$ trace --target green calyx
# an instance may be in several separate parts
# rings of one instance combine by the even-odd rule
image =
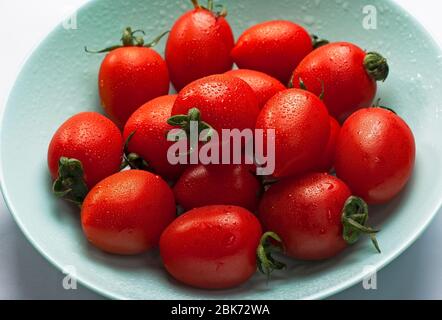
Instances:
[[[208,142],[212,134],[213,130],[212,126],[201,119],[201,111],[197,108],[190,108],[187,115],[177,115],[170,117],[167,121],[168,124],[175,127],[179,127],[186,132],[187,137],[189,137],[191,129],[192,123],[196,123],[198,127],[198,136],[203,130],[208,130],[206,137]]]
[[[149,164],[142,158],[136,153],[131,153],[128,151],[129,143],[135,134],[137,132],[135,131],[130,134],[126,140],[124,145],[123,156],[123,160],[121,165],[120,168],[122,170],[128,166],[130,167],[130,169],[146,170],[149,168]]]
[[[207,10],[214,13],[217,18],[220,17],[226,17],[228,13],[226,8],[225,5],[221,4],[214,4],[214,0],[208,0],[207,2],[207,6],[204,6],[200,5],[198,0],[191,0],[192,3],[195,9],[202,9]]]
[[[81,205],[88,192],[88,188],[84,180],[84,172],[83,167],[81,161],[64,157],[60,157],[59,162],[58,177],[53,184],[53,192],[56,196],[64,199],[74,203],[78,205]]]
[[[272,232],[266,232],[261,238],[259,245],[257,249],[257,266],[259,271],[265,275],[266,275],[269,280],[271,273],[275,270],[283,270],[287,266],[283,263],[274,259],[272,255],[274,253],[279,253],[283,252],[283,244],[281,239],[276,233]]]
[[[123,32],[123,34],[120,40],[122,43],[121,45],[117,45],[111,46],[101,50],[94,51],[90,50],[85,46],[85,51],[89,53],[102,53],[109,52],[116,49],[124,47],[144,47],[149,48],[155,46],[169,31],[164,32],[157,37],[152,40],[151,42],[145,43],[144,37],[145,33],[143,30],[134,30],[130,27],[126,27]]]
[[[389,66],[386,59],[383,56],[376,52],[368,52],[364,59],[364,66],[367,72],[371,77],[377,81],[385,81],[389,74]]]
[[[367,226],[366,226],[368,219],[368,206],[366,202],[362,199],[358,197],[352,196],[347,199],[344,206],[341,219],[343,226],[343,237],[346,242],[351,245],[357,242],[361,234],[365,234],[369,235],[374,246],[377,251],[381,253],[376,237],[376,235],[379,231]]]
[[[317,35],[311,34],[313,48],[316,49],[325,45],[329,44],[330,42],[328,40],[319,38]]]

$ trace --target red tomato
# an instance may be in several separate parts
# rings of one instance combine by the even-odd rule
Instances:
[[[102,105],[107,113],[119,126],[123,126],[132,113],[145,103],[154,98],[168,94],[169,90],[169,78],[168,69],[166,63],[160,55],[150,48],[133,46],[119,48],[112,51],[107,55],[102,63],[99,74],[99,91]]]
[[[264,230],[271,230],[277,233],[283,241],[286,254],[294,258],[304,260],[321,260],[333,257],[347,247],[347,243],[354,243],[362,232],[352,228],[352,225],[344,224],[349,220],[355,221],[374,233],[376,231],[364,226],[368,217],[367,205],[359,199],[351,197],[351,192],[344,182],[333,176],[323,173],[313,173],[297,179],[293,178],[285,179],[271,186],[269,190],[265,193],[259,207],[259,218],[263,225]],[[361,220],[357,221],[361,215],[365,215]],[[376,240],[372,239],[376,246]]]
[[[233,64],[230,52],[234,45],[234,39],[232,31],[226,19],[222,16],[207,9],[201,7],[196,3],[195,8],[181,16],[175,23],[171,30],[166,47],[166,59],[170,72],[171,80],[176,90],[179,91],[188,84],[200,78],[214,74],[223,73],[231,69]]]
[[[260,223],[254,215],[245,209],[234,206],[209,206],[191,210],[178,218],[165,230],[160,239],[160,251],[163,262],[168,272],[176,279],[191,286],[207,289],[222,289],[237,286],[245,282],[256,272],[257,264],[256,251],[260,241],[261,233]]]
[[[328,142],[330,133],[330,122],[328,113],[326,108],[322,101],[316,96],[304,90],[294,89],[288,89],[277,94],[272,98],[268,102],[262,110],[257,120],[256,129],[264,129],[264,150],[267,151],[267,129],[275,129],[275,170],[273,176],[278,178],[281,177],[301,174],[313,168],[315,161],[320,158]]]
[[[87,196],[82,207],[81,219],[83,230],[87,238],[92,244],[100,249],[110,253],[125,255],[130,255],[142,253],[158,245],[159,239],[162,232],[175,218],[176,211],[173,193],[165,181],[149,172],[137,170],[128,170],[113,175],[100,182]]]
[[[225,74],[231,75],[239,78],[246,82],[252,89],[255,93],[257,97],[259,106],[261,109],[267,102],[267,101],[277,93],[286,89],[286,87],[278,80],[264,73],[258,71],[243,69],[238,69],[229,71]]]
[[[388,65],[385,59],[377,53],[367,53],[352,43],[339,42],[330,44],[317,48],[303,60],[294,71],[292,80],[294,87],[302,88],[301,79],[306,89],[318,95],[323,93],[324,97],[324,102],[328,109],[331,115],[335,117],[338,121],[342,121],[357,109],[371,105],[376,94],[377,87],[376,80],[386,80],[388,73]]]
[[[330,127],[331,129],[329,139],[326,147],[322,155],[318,160],[318,164],[315,167],[315,171],[322,172],[330,172],[333,167],[335,157],[337,140],[340,132],[341,127],[335,118],[330,116]]]
[[[250,69],[263,72],[272,76],[287,84],[289,80],[291,73],[301,61],[306,56],[313,50],[312,39],[306,30],[300,26],[292,22],[288,21],[275,20],[261,23],[254,26],[244,32],[238,40],[231,53],[235,63],[242,69]]]
[[[238,165],[198,165],[187,169],[180,178],[174,187],[174,191],[177,202],[186,210],[209,205],[234,205],[246,208],[253,212],[257,208],[261,186],[258,180],[246,166]]]
[[[123,145],[121,133],[112,121],[97,113],[93,112],[84,112],[76,115],[67,120],[55,133],[50,143],[48,151],[48,165],[51,175],[54,180],[59,179],[65,189],[74,188],[70,181],[76,174],[75,170],[79,169],[81,177],[76,177],[85,183],[89,189],[103,179],[119,171],[120,166],[122,159],[122,153]],[[59,176],[60,162],[60,158],[67,158],[62,163],[62,169],[64,177]],[[77,199],[69,198],[80,203],[83,199]],[[78,167],[74,165],[77,163]]]
[[[127,122],[125,126],[123,135],[125,140],[133,133],[128,145],[128,151],[131,153],[136,153],[148,163],[148,167],[161,176],[170,179],[177,179],[184,169],[182,165],[171,165],[167,159],[167,153],[169,148],[174,142],[168,142],[166,138],[167,132],[173,128],[167,122],[171,115],[172,108],[177,96],[175,95],[169,95],[156,98],[148,102],[134,112]]]
[[[366,108],[355,113],[347,119],[342,128],[338,139],[336,152],[335,167],[338,176],[347,183],[352,191],[370,204],[379,204],[387,202],[399,193],[404,187],[411,176],[415,160],[415,143],[413,135],[409,127],[401,118],[391,111],[381,108]]]
[[[235,77],[227,75],[213,75],[195,81],[186,86],[179,94],[172,110],[172,115],[186,115],[190,109],[195,108],[200,110],[202,119],[213,127],[220,135],[222,129],[253,129],[255,125],[256,119],[260,111],[256,97],[253,91],[247,83]]]

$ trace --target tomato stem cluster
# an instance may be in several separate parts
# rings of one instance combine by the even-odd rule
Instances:
[[[368,52],[365,57],[364,62],[364,66],[368,74],[377,81],[385,81],[389,74],[389,66],[386,59],[380,54],[376,52]]]
[[[208,130],[207,138],[210,138],[213,129],[211,125],[201,119],[201,111],[197,108],[190,108],[187,115],[177,115],[170,117],[167,121],[168,124],[172,126],[177,126],[184,130],[189,137],[192,122],[196,122],[198,126],[198,134],[205,130]]]
[[[81,161],[64,157],[61,157],[59,160],[58,178],[54,181],[53,186],[53,192],[56,196],[64,199],[74,203],[78,205],[81,205],[88,192],[88,188],[84,180],[84,172],[83,167]]]
[[[342,216],[341,220],[343,225],[343,237],[346,242],[351,245],[355,243],[359,238],[361,234],[368,234],[370,237],[374,246],[379,253],[381,253],[376,237],[376,235],[379,231],[365,225],[367,224],[368,218],[368,206],[366,202],[358,197],[352,196],[347,199],[344,205]]]
[[[272,232],[266,232],[261,238],[259,245],[257,249],[257,265],[260,272],[266,275],[269,280],[271,273],[275,270],[283,270],[287,266],[283,263],[274,259],[272,254],[278,252],[278,253],[283,251],[283,246],[282,239],[276,233]]]
[[[131,27],[126,27],[123,32],[123,34],[120,40],[122,43],[122,45],[116,45],[105,48],[100,50],[94,51],[95,50],[90,50],[85,46],[85,51],[89,53],[102,53],[109,52],[116,49],[124,47],[144,47],[149,48],[155,46],[165,35],[169,33],[169,31],[164,32],[152,40],[151,42],[145,43],[144,37],[145,33],[143,30],[138,29],[133,31]],[[137,34],[142,34],[142,36],[137,36]]]

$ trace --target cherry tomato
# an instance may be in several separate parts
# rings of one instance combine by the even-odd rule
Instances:
[[[310,55],[306,56],[294,71],[292,80],[294,87],[299,88],[303,87],[317,95],[323,94],[325,103],[331,115],[335,117],[338,121],[342,121],[357,109],[371,105],[376,94],[377,88],[376,81],[383,81],[387,78],[389,70],[387,62],[382,56],[377,53],[371,52],[367,53],[360,48],[353,44],[344,42],[330,43],[315,50]]]
[[[186,210],[209,205],[234,205],[243,207],[253,212],[257,208],[261,186],[259,182],[247,166],[239,165],[198,165],[187,169],[180,178],[174,187],[174,191],[177,202]]]
[[[241,35],[231,53],[235,63],[242,69],[250,69],[263,72],[278,79],[286,85],[289,81],[290,75],[304,57],[308,55],[313,49],[312,39],[305,29],[298,25],[289,21],[276,20],[261,23],[254,26],[247,30]]]
[[[253,129],[255,126],[256,119],[260,111],[256,97],[253,91],[247,83],[237,77],[226,75],[214,75],[194,81],[181,90],[173,107],[172,111],[172,115],[187,114],[190,109],[195,108],[199,109],[201,113],[201,119],[208,123],[220,134],[222,129]]]
[[[413,135],[409,127],[401,118],[391,111],[381,108],[365,108],[355,113],[347,119],[342,128],[338,139],[336,152],[335,167],[338,176],[347,183],[352,191],[370,204],[379,204],[387,202],[398,194],[404,187],[411,176],[415,161],[415,143]]]
[[[314,168],[315,162],[321,156],[328,142],[330,133],[330,122],[328,113],[326,108],[322,101],[315,95],[304,90],[294,89],[288,89],[277,94],[269,100],[261,112],[257,120],[256,129],[264,129],[264,151],[268,152],[272,150],[267,150],[267,129],[275,129],[275,170],[273,176],[277,178],[293,175],[299,175]]]
[[[73,116],[61,125],[54,135],[50,143],[48,150],[48,165],[52,178],[56,181],[54,185],[54,191],[64,197],[75,202],[81,202],[89,189],[103,179],[119,171],[122,158],[123,145],[121,133],[112,121],[97,113],[93,112],[84,112]]]
[[[169,81],[168,70],[165,62],[159,54],[150,48],[138,47],[123,47],[110,52],[104,60],[101,66],[99,74],[99,89],[102,104],[108,115],[112,117],[120,126],[123,126],[134,111],[148,101],[159,96],[166,95],[169,90]]]
[[[105,179],[95,186],[87,196],[82,206],[81,219],[83,230],[87,238],[93,245],[106,252],[123,255],[132,255],[144,252],[158,245],[159,239],[162,232],[175,218],[176,211],[173,193],[165,181],[151,173],[139,170],[130,170],[120,172]]]
[[[135,153],[147,162],[148,168],[163,177],[170,179],[177,179],[184,169],[182,165],[171,165],[167,159],[167,153],[169,148],[173,143],[166,140],[167,132],[173,128],[167,122],[171,115],[172,108],[177,96],[175,95],[169,95],[156,98],[148,102],[134,112],[127,122],[125,126],[123,135],[125,140],[130,137],[128,148],[128,152]]]
[[[332,170],[334,162],[336,149],[337,140],[340,132],[341,127],[335,118],[330,116],[330,130],[331,128],[329,139],[326,147],[322,155],[318,160],[318,164],[315,167],[315,171],[322,172],[329,172]]]
[[[237,286],[247,281],[256,271],[257,260],[256,251],[260,241],[261,233],[260,223],[252,213],[240,207],[232,206],[221,206],[210,206],[194,209],[177,218],[163,233],[160,240],[160,251],[163,262],[168,272],[177,280],[192,286],[207,289],[222,289]]]
[[[157,52],[151,49],[167,33],[164,33],[149,43],[145,44],[143,38],[136,34],[145,32],[138,30],[133,31],[129,26],[124,31],[121,38],[122,44],[110,47],[97,51],[91,51],[86,48],[86,51],[90,53],[100,53],[109,52],[102,62],[99,73],[98,81],[101,103],[108,115],[122,128],[127,120],[135,110],[148,101],[159,96],[168,94],[169,88],[169,72],[165,61]]]
[[[286,89],[286,87],[278,80],[264,73],[258,71],[243,69],[238,69],[229,71],[225,74],[231,75],[239,78],[246,82],[252,89],[255,93],[257,97],[259,106],[261,109],[267,102],[267,101],[277,93]]]
[[[172,28],[166,46],[166,59],[170,72],[171,80],[176,90],[179,91],[188,84],[200,78],[214,74],[223,73],[231,69],[233,64],[233,60],[230,56],[230,52],[234,45],[234,39],[232,31],[225,17],[226,13],[216,13],[210,8],[204,8],[199,5],[197,1],[193,1],[196,8],[181,16],[175,23]]]
[[[372,233],[374,245],[378,248],[374,235],[377,231],[365,226],[368,218],[368,210],[366,204],[360,199],[351,196],[351,192],[344,182],[333,176],[323,173],[314,173],[298,178],[290,178],[284,179],[273,185],[264,195],[259,207],[259,218],[262,223],[264,230],[271,230],[277,233],[281,238],[287,255],[294,258],[304,260],[321,260],[330,258],[338,254],[350,244],[356,242],[360,234],[364,232]],[[360,224],[360,228],[353,228],[354,223]]]

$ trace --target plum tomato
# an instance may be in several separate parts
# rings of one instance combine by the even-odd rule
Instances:
[[[392,111],[379,107],[372,107],[359,110],[348,118],[341,130],[337,144],[335,162],[335,168],[338,177],[347,183],[354,194],[361,197],[370,204],[382,204],[396,196],[404,187],[410,178],[414,167],[416,150],[414,136],[408,124]]]
[[[322,101],[316,96],[308,91],[297,89],[288,89],[277,94],[269,100],[262,110],[257,119],[256,128],[264,130],[264,151],[267,151],[267,130],[271,129],[275,129],[275,170],[273,176],[277,178],[294,175],[299,175],[313,169],[315,163],[321,156],[327,144],[330,134],[330,122],[328,113],[326,108]]]
[[[358,109],[371,105],[376,94],[377,89],[377,85],[376,81],[383,81],[388,77],[389,69],[386,59],[376,52],[367,52],[353,44],[345,42],[338,42],[325,45],[315,50],[303,59],[294,71],[291,82],[295,88],[304,88],[318,95],[323,95],[324,101],[331,115],[341,122],[345,120],[350,114]]]
[[[312,38],[304,28],[290,21],[278,20],[273,20],[257,24],[248,29],[241,35],[231,53],[234,61],[240,69],[250,69],[260,71],[278,79],[284,84],[288,83],[292,72],[302,60],[306,56],[313,50]]]
[[[330,258],[338,254],[350,244],[355,244],[362,232],[370,235],[375,246],[379,250],[375,236],[376,230],[365,226],[368,218],[368,207],[362,199],[352,196],[350,190],[345,183],[335,177],[325,173],[311,173],[299,178],[286,178],[271,186],[269,190],[265,193],[259,207],[259,218],[265,230],[271,230],[277,233],[281,238],[287,255],[294,258],[304,260],[322,260]]]
[[[196,0],[193,0],[194,9],[187,12],[178,19],[173,26],[169,35],[166,47],[166,61],[169,68],[171,80],[176,90],[179,91],[188,84],[200,78],[215,74],[223,73],[231,69],[233,64],[233,60],[230,56],[230,52],[234,45],[234,37],[230,26],[225,17],[227,13],[224,9],[220,12],[215,12],[213,5],[213,1],[209,0],[209,5],[206,7],[201,6]]]
[[[47,158],[49,170],[54,182],[53,188],[56,195],[77,203],[81,203],[90,188],[103,179],[119,171],[120,165],[122,160],[123,142],[120,130],[116,126],[112,121],[102,115],[95,112],[84,112],[73,116],[61,125],[54,135],[49,145]]]
[[[113,175],[98,183],[88,194],[82,206],[81,216],[82,228],[88,240],[98,248],[109,253],[124,255],[133,255],[142,253],[158,245],[161,233],[174,219],[176,215],[176,208],[173,193],[168,184],[159,177],[149,172],[138,170],[126,170]]]

